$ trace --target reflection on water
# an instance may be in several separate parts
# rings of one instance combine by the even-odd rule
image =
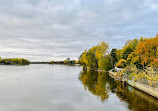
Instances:
[[[115,94],[122,100],[120,101],[124,101],[128,104],[128,108],[131,110],[138,111],[158,111],[158,100],[152,97],[147,95],[148,94],[142,93],[142,92],[135,89],[130,86],[126,85],[126,86],[121,83],[122,82],[116,81],[112,78],[106,73],[87,71],[83,71],[82,73],[81,71],[79,78],[82,82],[83,86],[84,84],[85,90],[86,90],[90,91],[92,94],[98,96],[99,99],[103,102],[107,100],[108,100],[109,96],[113,94]]]
[[[130,109],[137,111],[157,111],[158,107],[158,101],[143,93],[128,86],[124,86],[119,82],[114,80],[106,74],[94,72],[81,72],[82,67],[78,66],[60,65],[54,65],[42,64],[38,65],[32,64],[28,66],[7,66],[1,65],[0,68],[0,111],[130,111]]]
[[[103,102],[106,98],[107,100],[109,96],[109,88],[110,90],[109,86],[110,87],[108,83],[109,82],[111,81],[109,79],[111,78],[107,79],[106,79],[107,77],[106,76],[108,75],[94,72],[87,71],[89,72],[81,72],[81,74],[79,78],[82,82],[85,88],[85,90],[87,89],[92,93],[95,95],[97,95]]]

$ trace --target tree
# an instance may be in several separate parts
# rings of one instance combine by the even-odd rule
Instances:
[[[87,66],[90,68],[88,69],[95,70],[98,68],[97,60],[93,51],[93,49],[90,49],[87,53],[87,58],[86,56],[87,60]]]
[[[100,67],[101,70],[106,71],[107,71],[113,68],[112,59],[113,58],[109,55],[107,55],[104,57],[99,61],[101,66]]]
[[[118,61],[116,53],[117,49],[112,49],[110,55],[112,57],[113,63],[113,67],[114,65],[117,61]]]
[[[158,34],[156,37],[152,38],[148,38],[144,41],[139,43],[136,48],[135,53],[138,57],[139,55],[140,62],[143,67],[143,68],[148,65],[156,65],[156,67],[158,63],[157,62],[158,56],[157,52],[158,46]]]
[[[118,60],[122,59],[123,58],[122,54],[123,56],[122,51],[123,53],[122,49],[120,49],[116,51],[117,59]]]
[[[87,60],[86,56],[87,54],[87,50],[86,50],[80,55],[79,60],[80,63],[83,67],[83,69],[87,69]]]
[[[50,61],[49,64],[54,64],[54,61]]]
[[[67,64],[69,62],[66,60],[65,59],[64,64]]]
[[[124,47],[121,47],[123,48],[116,51],[117,58],[118,60],[122,59],[126,59],[127,60],[129,53],[130,55],[132,51],[133,53],[136,47],[139,42],[139,40],[137,39],[133,39],[135,40],[129,40],[126,42]]]
[[[108,51],[108,46],[109,46],[107,42],[102,42],[99,44],[95,47],[94,46],[95,54],[95,55],[98,61],[98,68],[101,69],[101,62],[100,62],[106,54]]]
[[[79,61],[77,60],[76,59],[75,64],[79,64]]]
[[[123,59],[127,60],[125,59],[127,59],[129,54],[131,54],[131,52],[135,51],[132,49],[133,48],[129,46],[125,48],[123,55]]]
[[[106,55],[108,51],[108,43],[104,42],[102,42],[96,46],[93,47],[87,51],[86,49],[82,54],[81,54],[79,58],[80,62],[83,66],[84,69],[89,68],[87,69],[95,70],[100,69],[100,70],[104,68],[101,68],[103,63],[103,59],[105,61],[104,59],[108,59],[108,60],[110,59],[105,57],[108,55]]]

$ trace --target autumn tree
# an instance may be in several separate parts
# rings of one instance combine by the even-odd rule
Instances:
[[[112,58],[109,58],[109,55],[107,58],[108,47],[108,43],[104,42],[102,42],[96,46],[92,47],[91,49],[87,50],[84,51],[79,58],[80,62],[83,66],[83,68],[87,68],[91,70],[98,70],[96,69],[102,70],[109,69],[109,65],[113,65],[111,64]],[[108,65],[105,65],[106,64]]]
[[[79,60],[80,64],[82,65],[85,70],[87,67],[87,59],[86,54],[87,56],[87,50],[86,50],[80,55]]]
[[[133,39],[135,40],[129,40],[126,42],[124,47],[121,47],[123,48],[116,51],[117,58],[118,60],[123,59],[127,60],[129,53],[130,55],[132,51],[133,53],[135,49],[139,42],[139,40],[137,39]]]
[[[148,38],[144,41],[139,43],[136,48],[135,53],[137,55],[137,59],[139,56],[139,60],[141,61],[139,61],[143,67],[147,66],[148,65],[156,65],[157,67],[158,63],[157,61],[158,57],[158,49],[157,51],[158,47],[158,34],[156,37],[152,38]]]
[[[95,54],[96,58],[98,61],[98,66],[100,70],[101,68],[101,61],[106,54],[107,54],[108,50],[108,43],[106,42],[102,42],[96,46],[95,49]]]

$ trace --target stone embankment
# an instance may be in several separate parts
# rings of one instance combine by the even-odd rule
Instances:
[[[115,79],[120,80],[118,81],[123,81],[133,87],[137,89],[142,91],[143,92],[152,96],[158,99],[158,88],[155,88],[145,84],[139,83],[141,82],[136,82],[129,80],[120,78],[116,78],[116,76],[117,72],[112,72],[112,70],[109,71],[110,76],[114,78]]]
[[[134,82],[130,80],[127,80],[127,83],[132,86],[135,87],[135,88],[140,90],[158,99],[158,88],[155,88],[145,84],[143,84],[139,82]]]

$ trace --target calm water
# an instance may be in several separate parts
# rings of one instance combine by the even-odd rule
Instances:
[[[158,100],[155,99],[137,90],[136,90],[129,86],[124,86],[119,82],[114,80],[106,74],[94,72],[83,72],[81,66],[52,65],[30,65],[28,66],[0,66],[0,111],[131,111],[129,110],[136,111],[158,111]]]

